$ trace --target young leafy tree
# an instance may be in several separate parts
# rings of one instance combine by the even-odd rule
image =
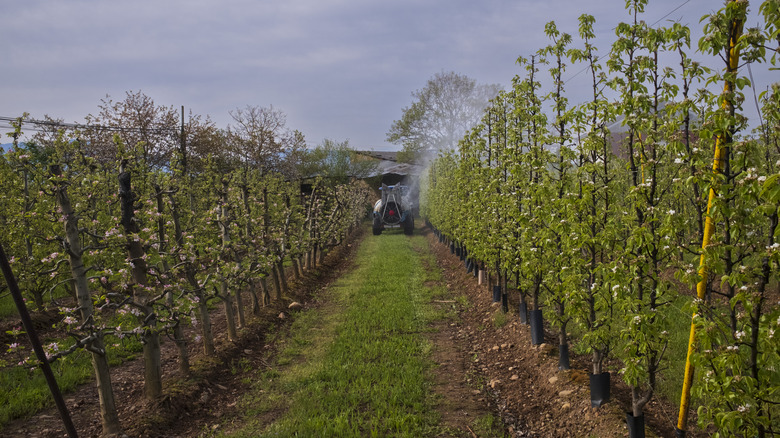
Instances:
[[[0,220],[7,232],[3,239],[4,246],[12,254],[20,254],[14,258],[14,271],[21,289],[31,300],[37,310],[43,310],[46,306],[45,298],[48,291],[66,287],[56,280],[62,258],[47,256],[56,251],[56,244],[47,238],[54,233],[54,224],[48,220],[46,213],[53,210],[54,198],[42,196],[44,190],[49,189],[48,175],[45,170],[51,155],[51,148],[45,148],[33,141],[20,144],[18,140],[22,132],[25,117],[21,117],[12,123],[14,131],[8,135],[13,138],[12,149],[2,155],[2,172],[5,190],[2,195]],[[51,259],[51,264],[41,264],[41,259]]]
[[[162,372],[158,322],[155,308],[156,302],[159,298],[154,282],[149,280],[149,268],[147,262],[147,255],[142,240],[142,233],[149,229],[142,230],[139,224],[140,220],[136,216],[140,192],[133,184],[133,176],[143,172],[143,160],[140,165],[133,166],[131,158],[126,155],[120,142],[118,148],[121,159],[119,169],[119,197],[121,205],[121,223],[126,239],[126,247],[131,280],[128,285],[132,292],[133,299],[132,304],[139,312],[139,325],[142,331],[144,362],[144,392],[146,397],[151,400],[157,399],[162,393]]]
[[[169,325],[179,353],[179,368],[183,375],[188,375],[190,370],[187,343],[183,331],[183,326],[185,315],[179,308],[174,291],[176,288],[181,289],[181,285],[175,285],[177,273],[173,271],[171,263],[176,263],[168,249],[173,246],[169,243],[168,232],[170,221],[166,221],[166,194],[172,194],[172,191],[164,191],[157,182],[153,185],[156,208],[157,241],[150,245],[150,252],[157,256],[153,268],[158,274],[158,278],[166,292],[164,309],[158,312],[158,319],[168,319],[163,322]],[[166,181],[169,185],[171,181]]]
[[[200,328],[200,334],[195,337],[194,342],[203,341],[203,352],[208,356],[213,356],[216,352],[208,303],[216,298],[209,287],[210,280],[214,275],[214,268],[209,251],[213,246],[209,239],[211,229],[208,223],[208,219],[202,212],[207,211],[209,197],[203,194],[211,194],[205,172],[198,178],[193,178],[189,172],[188,161],[184,156],[178,156],[178,165],[172,166],[170,189],[167,193],[171,224],[173,228],[173,239],[170,251],[172,262],[180,278],[183,294],[193,307],[189,322]],[[212,160],[206,158],[200,165],[207,170]],[[201,194],[197,202],[195,194]]]
[[[326,184],[347,184],[353,179],[363,179],[371,176],[377,171],[378,161],[359,154],[350,146],[348,140],[339,143],[330,139],[326,139],[315,148],[307,152],[301,167],[301,174],[305,177],[320,177],[324,179]]]
[[[566,329],[573,316],[567,307],[571,302],[571,291],[582,283],[574,265],[577,260],[575,256],[580,247],[568,237],[577,218],[571,214],[573,210],[572,183],[572,166],[575,156],[571,148],[570,124],[572,115],[564,91],[563,75],[566,67],[564,63],[571,40],[571,36],[558,30],[554,22],[550,22],[545,25],[545,33],[553,43],[542,49],[541,54],[554,60],[549,70],[554,87],[545,100],[551,100],[554,113],[551,129],[550,141],[557,149],[557,156],[549,165],[555,174],[550,182],[554,191],[552,199],[549,203],[550,213],[550,220],[545,226],[543,233],[546,237],[544,244],[547,248],[543,253],[549,256],[545,262],[546,268],[543,283],[547,292],[547,301],[555,311],[550,313],[551,322],[559,327],[559,369],[569,369],[569,341]]]
[[[231,285],[234,289],[236,284],[230,284],[236,267],[233,258],[233,250],[230,232],[234,217],[228,191],[230,182],[230,176],[215,172],[212,177],[217,200],[215,225],[218,231],[220,244],[217,259],[217,277],[219,281],[219,296],[224,304],[227,325],[228,339],[234,341],[238,340],[236,317],[234,307],[234,294],[240,294],[239,290],[231,291]]]
[[[403,109],[401,119],[394,121],[387,134],[387,140],[392,143],[402,145],[405,153],[412,162],[423,158],[428,159],[433,158],[438,151],[453,150],[457,147],[458,142],[480,119],[490,99],[496,95],[501,88],[497,85],[482,85],[467,76],[452,72],[440,72],[428,80],[425,87],[412,93],[415,100],[411,106]]]
[[[594,16],[584,14],[579,17],[579,34],[585,43],[583,49],[570,49],[569,54],[573,62],[583,61],[590,75],[592,94],[591,99],[580,107],[575,114],[577,126],[579,151],[577,213],[573,240],[577,240],[584,250],[580,266],[584,279],[582,288],[575,287],[573,300],[577,318],[585,328],[581,341],[586,350],[591,353],[591,370],[593,375],[602,375],[604,362],[614,345],[613,312],[615,301],[611,284],[605,278],[604,272],[614,260],[618,240],[614,234],[618,212],[615,208],[618,204],[615,185],[616,173],[613,168],[615,160],[606,126],[612,122],[612,107],[607,101],[604,95],[607,79],[597,55],[597,49],[591,42],[595,35],[593,30]]]
[[[547,226],[549,218],[549,200],[553,197],[549,164],[555,159],[545,146],[548,138],[548,119],[542,108],[542,100],[539,94],[541,85],[536,75],[538,70],[536,58],[532,57],[530,64],[519,59],[518,63],[524,64],[528,74],[526,79],[519,83],[519,95],[526,100],[524,117],[521,123],[525,128],[525,137],[528,143],[527,159],[529,175],[528,179],[529,189],[521,221],[524,225],[521,239],[526,242],[521,258],[523,262],[523,273],[530,286],[530,293],[534,311],[541,311],[542,302],[541,298],[545,268],[544,263],[546,246],[544,245],[546,237],[541,232]],[[539,312],[533,313],[534,318],[538,318]],[[535,343],[542,343],[543,339],[537,339]],[[541,326],[541,321],[531,321]],[[543,58],[540,63],[547,64]]]
[[[501,297],[502,309],[505,313],[508,309],[508,295],[509,273],[514,272],[514,260],[508,247],[505,236],[512,235],[515,228],[512,222],[514,205],[513,194],[508,183],[509,179],[509,171],[513,158],[513,151],[509,144],[509,130],[510,101],[506,92],[501,92],[493,101],[491,108],[493,122],[491,131],[493,147],[495,152],[492,181],[494,181],[495,189],[491,191],[495,200],[494,205],[495,226],[493,228],[493,245],[497,250],[496,270],[498,285],[501,289]]]
[[[632,415],[638,419],[655,393],[659,374],[668,345],[668,334],[665,330],[659,311],[672,300],[671,286],[663,274],[667,269],[676,249],[670,245],[678,221],[668,199],[671,182],[681,170],[681,164],[673,163],[671,157],[679,152],[679,142],[670,141],[677,133],[679,125],[662,105],[675,99],[677,88],[671,85],[671,69],[661,69],[658,61],[659,53],[665,50],[668,33],[663,29],[650,28],[637,20],[637,16],[644,10],[645,2],[636,1],[626,4],[634,17],[633,24],[620,24],[617,31],[620,37],[613,47],[610,67],[624,75],[621,81],[617,81],[623,102],[619,109],[629,130],[628,147],[631,166],[631,188],[626,199],[626,208],[634,212],[633,220],[627,223],[624,269],[619,269],[615,279],[623,294],[620,305],[625,321],[621,334],[624,344],[617,352],[624,365],[624,379],[632,389]],[[622,63],[621,58],[628,54],[628,62]]]
[[[509,153],[508,164],[509,176],[507,180],[507,192],[511,194],[511,200],[507,203],[511,207],[509,211],[513,229],[509,235],[511,243],[508,256],[511,261],[510,271],[514,276],[520,299],[519,311],[522,324],[527,322],[528,298],[531,287],[528,276],[523,271],[524,254],[526,254],[523,238],[525,229],[528,225],[527,217],[529,205],[527,201],[530,195],[533,173],[530,168],[530,144],[524,136],[527,106],[522,87],[522,79],[516,75],[513,79],[513,88],[510,95],[511,103],[511,111],[508,117],[507,137]]]
[[[716,166],[711,185],[714,193],[709,221],[724,228],[716,231],[702,256],[704,270],[713,272],[721,281],[719,286],[713,286],[713,299],[707,302],[697,301],[701,317],[696,318],[700,331],[701,349],[695,363],[704,371],[697,393],[706,398],[707,404],[699,407],[700,424],[714,424],[723,435],[774,436],[780,429],[780,398],[776,368],[780,366],[775,337],[780,317],[780,307],[769,299],[770,284],[776,283],[778,245],[778,210],[780,199],[777,181],[779,151],[769,146],[777,143],[776,134],[766,131],[757,139],[737,140],[737,133],[745,127],[745,119],[740,114],[744,88],[750,81],[738,71],[740,57],[749,62],[760,62],[764,60],[767,37],[774,37],[777,26],[741,31],[747,15],[747,2],[731,2],[709,17],[700,46],[704,51],[721,56],[727,66],[712,79],[725,82],[724,90],[710,116],[712,123],[701,133],[717,138],[716,156],[720,165]],[[777,124],[777,90],[766,94],[762,110],[770,126]]]
[[[103,330],[99,317],[95,315],[94,297],[89,285],[88,271],[93,268],[85,263],[85,255],[96,248],[82,245],[84,229],[79,224],[80,212],[75,209],[76,206],[85,207],[82,203],[72,201],[69,189],[72,181],[80,180],[84,181],[94,174],[90,168],[92,163],[90,159],[79,160],[78,142],[70,142],[63,137],[57,144],[57,152],[49,169],[51,176],[52,191],[57,203],[57,221],[64,225],[64,236],[60,238],[70,271],[77,299],[79,323],[72,326],[69,331],[77,340],[71,350],[83,348],[90,352],[96,379],[103,431],[103,435],[112,436],[122,433],[112,387]],[[56,357],[64,356],[67,352],[61,352]],[[89,183],[86,188],[91,189],[95,186]],[[71,322],[65,318],[65,324]]]

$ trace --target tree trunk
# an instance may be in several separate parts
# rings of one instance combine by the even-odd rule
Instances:
[[[282,291],[281,290],[280,276],[276,268],[276,263],[271,268],[271,273],[272,279],[274,286],[274,293],[271,299],[275,301],[281,298]]]
[[[199,299],[198,304],[198,312],[200,316],[201,328],[201,333],[203,342],[204,352],[207,356],[213,356],[216,354],[216,350],[213,337],[212,326],[210,318],[210,312],[208,308],[207,300],[204,293],[200,292],[197,295]],[[197,287],[197,283],[195,280],[195,284]],[[192,278],[194,282],[194,276]],[[192,284],[191,280],[190,284]]]
[[[280,260],[277,264],[277,269],[279,274],[280,282],[282,290],[282,293],[285,294],[288,292],[288,286],[287,279],[285,271],[284,264],[283,260]]]
[[[259,298],[257,293],[258,285],[258,281],[254,279],[249,281],[249,288],[250,296],[252,300],[252,314],[256,316],[260,314],[260,303]]]
[[[228,253],[230,241],[229,231],[228,198],[228,183],[227,179],[222,179],[222,190],[220,193],[220,199],[221,203],[220,210],[220,224],[222,239],[222,250],[220,254],[220,259],[224,262],[229,261],[230,258]],[[224,303],[229,341],[237,341],[237,335],[232,296],[231,296],[228,285],[227,279],[224,275],[220,280],[220,291],[221,297]],[[243,315],[243,310],[239,308],[239,315]]]
[[[183,376],[188,376],[190,372],[190,364],[186,338],[184,337],[180,319],[178,320],[173,328],[173,335],[174,341],[177,347],[179,359],[179,369]],[[170,308],[173,309],[174,305],[173,293],[169,292],[166,297],[167,303]]]
[[[301,273],[299,262],[297,257],[293,256],[291,256],[291,260],[292,264],[294,277],[296,280],[300,280],[302,276],[302,271]]]
[[[264,276],[260,278],[260,282],[262,291],[262,302],[263,306],[269,305],[271,303],[271,299],[269,291],[269,287],[267,283],[267,278]]]
[[[56,185],[56,197],[65,218],[65,232],[74,290],[80,310],[80,315],[83,322],[92,319],[94,310],[92,298],[88,286],[86,271],[82,258],[82,250],[78,226],[78,217],[73,210],[65,185]],[[122,430],[120,425],[111,382],[109,366],[105,352],[102,334],[98,331],[95,338],[90,345],[90,350],[98,394],[103,436],[120,435]],[[52,166],[51,172],[55,177],[61,174],[59,166]]]
[[[653,389],[648,389],[643,395],[641,389],[637,386],[631,386],[632,400],[632,412],[633,416],[638,417],[643,414],[643,409],[650,400],[653,394]]]
[[[207,306],[207,302],[206,295],[197,280],[195,274],[192,264],[188,263],[184,269],[186,279],[198,300],[198,315],[200,319],[201,329],[201,335],[204,345],[204,353],[208,356],[212,356],[216,353],[214,344],[209,310]],[[171,212],[174,224],[176,242],[180,247],[182,244],[182,231],[178,206],[172,192],[169,196],[171,207]]]
[[[243,302],[243,299],[240,287],[235,287],[234,291],[236,306],[238,317],[238,327],[242,328],[246,326],[246,321]]]
[[[597,349],[593,349],[592,356],[592,371],[594,375],[602,374],[602,369],[603,355],[601,350]]]
[[[220,294],[223,301],[226,316],[226,320],[228,335],[228,339],[232,341],[238,340],[232,296],[229,291],[227,281],[223,279],[220,282]]]
[[[326,254],[326,252],[324,248],[320,247],[319,249],[318,260],[318,265],[322,265],[324,261]]]
[[[179,369],[183,376],[188,376],[190,370],[189,357],[186,339],[185,339],[180,321],[177,316],[176,322],[173,328],[173,335],[174,341],[177,347],[179,359]],[[166,252],[167,246],[165,231],[165,221],[163,217],[164,206],[163,199],[163,193],[159,186],[155,184],[156,197],[158,214],[158,231],[159,249],[161,253]],[[179,314],[175,311],[175,303],[173,291],[169,291],[166,295],[166,303],[172,316]],[[170,267],[166,259],[163,259],[163,269],[166,274],[170,274]]]
[[[138,233],[139,228],[134,216],[134,203],[136,199],[131,189],[131,173],[125,170],[125,162],[120,166],[119,183],[119,195],[121,202],[121,220],[127,237],[127,249],[129,258],[131,262],[131,272],[133,280],[136,284],[132,287],[134,304],[140,308],[142,314],[139,318],[139,322],[143,328],[143,343],[145,396],[150,400],[157,399],[162,393],[162,377],[159,336],[156,330],[157,321],[151,301],[152,298],[146,289],[148,281],[147,276],[147,267],[144,257],[145,253],[140,241],[130,237]]]
[[[568,354],[568,338],[566,330],[567,329],[568,321],[566,318],[565,309],[565,305],[564,301],[560,301],[558,310],[561,321],[561,326],[559,334],[559,351],[561,354],[559,362],[559,369],[569,370],[570,366],[568,355],[565,356],[563,354],[564,350]]]

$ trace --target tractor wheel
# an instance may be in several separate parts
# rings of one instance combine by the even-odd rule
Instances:
[[[382,233],[383,227],[381,220],[382,219],[376,218],[373,219],[372,229],[373,235],[379,235]]]
[[[413,215],[409,214],[403,224],[404,234],[408,235],[412,235],[413,234],[414,226],[414,220]]]

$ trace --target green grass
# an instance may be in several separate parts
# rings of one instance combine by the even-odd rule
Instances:
[[[18,311],[16,307],[12,297],[10,295],[6,295],[0,298],[0,319],[11,315],[18,315]]]
[[[0,297],[0,319],[11,316],[11,317],[18,318],[19,313],[12,296],[6,290],[6,294]],[[44,303],[46,306],[50,306],[51,302],[49,298],[60,299],[69,295],[67,291],[63,288],[59,288],[53,293],[53,297],[47,294]],[[35,306],[31,297],[26,297],[28,310],[31,314],[35,312]]]
[[[691,307],[692,297],[679,296],[663,309],[664,315],[664,328],[669,334],[669,343],[666,353],[667,357],[666,366],[661,372],[657,386],[659,395],[676,404],[680,399],[683,382],[692,315]]]
[[[433,364],[430,358],[431,346],[424,336],[430,322],[440,314],[429,305],[434,290],[424,286],[425,282],[441,278],[441,274],[424,268],[419,257],[430,257],[425,241],[419,236],[409,238],[401,234],[387,233],[365,239],[359,250],[357,268],[327,289],[330,304],[319,310],[298,314],[279,358],[283,370],[272,369],[260,375],[257,382],[241,403],[246,422],[241,430],[233,432],[233,436],[289,436],[354,437],[377,436],[416,437],[434,435],[437,428],[438,416],[429,377]],[[263,416],[282,411],[284,415],[269,426],[264,425]]]
[[[486,414],[476,419],[473,423],[473,430],[476,435],[482,437],[510,437],[504,430],[501,419],[491,414]]]
[[[494,328],[500,328],[505,326],[510,320],[510,316],[508,312],[504,312],[503,310],[499,308],[494,313],[492,319]]]

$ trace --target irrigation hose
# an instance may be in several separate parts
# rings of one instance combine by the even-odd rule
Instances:
[[[690,399],[690,394],[694,372],[694,365],[690,362],[695,346],[696,326],[695,321],[697,314],[693,313],[692,318],[684,374],[684,378],[676,431],[676,435],[681,438],[685,436],[688,418]],[[710,213],[711,207],[717,195],[711,185],[709,190],[704,232],[702,243],[702,252],[698,272],[699,280],[696,286],[697,298],[702,301],[705,297],[707,269],[705,251],[714,232],[714,226]],[[739,20],[734,20],[729,41],[729,57],[728,72],[734,72],[738,71],[739,51],[737,42],[741,35],[743,22]],[[726,145],[731,141],[730,134],[722,133],[717,136],[716,140],[713,164],[713,183],[726,159]],[[733,83],[728,77],[725,82],[723,92],[725,96],[733,93]],[[729,99],[725,99],[721,106],[725,110],[729,110],[731,106]]]

